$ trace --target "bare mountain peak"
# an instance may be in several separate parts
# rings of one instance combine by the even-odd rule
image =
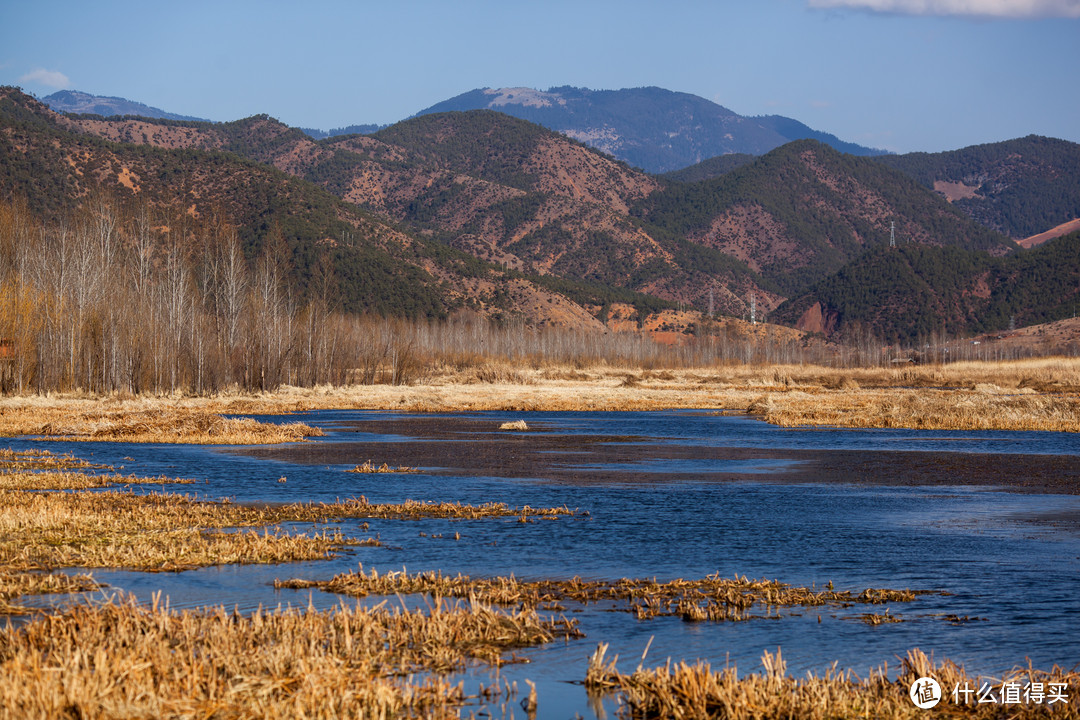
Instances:
[[[517,87],[513,88],[500,88],[496,89],[486,88],[482,92],[493,97],[487,107],[498,108],[512,104],[520,105],[528,107],[550,107],[556,105],[565,105],[567,101],[556,93],[546,92],[524,87]]]
[[[816,131],[795,120],[778,116],[744,117],[713,101],[687,93],[656,87],[643,87],[606,90],[561,86],[544,90],[522,87],[484,88],[467,92],[423,110],[417,115],[483,109],[495,110],[535,123],[577,139],[619,159],[650,172],[666,172],[683,168],[716,156],[735,153],[761,155],[790,141],[803,138],[816,138],[850,154],[870,155],[879,151],[844,142],[829,134]]]

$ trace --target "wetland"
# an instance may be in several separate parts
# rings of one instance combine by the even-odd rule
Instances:
[[[524,712],[531,706],[542,718],[609,715],[634,692],[632,670],[685,662],[760,673],[763,657],[779,657],[791,677],[827,673],[834,663],[867,679],[886,664],[895,679],[914,649],[961,665],[972,675],[999,677],[1019,664],[1071,668],[1080,663],[1074,618],[1080,606],[1080,437],[1073,433],[1027,431],[782,428],[741,413],[700,410],[605,412],[483,412],[422,414],[367,410],[318,410],[253,418],[263,424],[301,424],[321,431],[304,442],[267,446],[221,446],[13,439],[6,444],[24,463],[120,477],[121,487],[67,491],[91,495],[124,492],[126,503],[162,502],[161,493],[182,493],[195,508],[166,505],[191,528],[215,528],[207,542],[274,544],[275,535],[305,547],[295,560],[275,555],[147,568],[128,560],[97,568],[92,558],[36,556],[37,568],[70,574],[75,595],[47,594],[8,598],[20,608],[54,611],[76,596],[117,608],[130,601],[145,609],[167,597],[172,614],[220,606],[249,619],[278,606],[308,613],[416,613],[446,605],[446,613],[475,612],[487,604],[519,617],[527,632],[503,649],[478,640],[441,665],[410,660],[413,672],[425,668],[419,689],[395,691],[400,712],[428,712],[433,694],[451,700],[449,713]],[[129,477],[186,479],[185,485],[125,482]],[[273,620],[319,627],[343,620]],[[353,472],[366,464],[408,472]],[[520,420],[528,430],[499,430],[504,423]],[[26,613],[13,615],[15,627],[33,621]],[[380,628],[400,622],[377,617]],[[595,660],[599,642],[608,654]]]

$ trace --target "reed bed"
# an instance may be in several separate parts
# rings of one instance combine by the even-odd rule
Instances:
[[[101,587],[89,574],[71,575],[56,573],[26,572],[12,570],[4,567],[0,567],[0,615],[24,614],[31,611],[24,606],[11,603],[13,599],[23,596],[62,593],[75,593],[95,590]]]
[[[528,518],[537,517],[549,519],[575,515],[577,511],[564,506],[556,508],[511,507],[504,503],[496,502],[474,505],[451,502],[419,501],[408,499],[401,503],[378,504],[372,503],[362,496],[332,503],[300,503],[258,510],[262,517],[261,525],[287,521],[318,522],[345,519],[386,519],[409,520],[436,518],[454,520],[500,518]]]
[[[226,501],[199,500],[192,496],[159,492],[140,494],[110,490],[75,492],[37,492],[22,490],[0,490],[0,566],[10,565],[24,570],[66,567],[122,567],[149,570],[181,570],[199,566],[232,563],[275,563],[326,558],[345,546],[363,542],[329,531],[304,536],[266,528],[289,522],[317,523],[351,519],[409,519],[432,518],[455,519],[557,517],[574,514],[568,508],[513,508],[501,503],[478,505],[408,501],[396,504],[373,504],[363,496],[334,503],[306,503],[269,507],[245,507]],[[72,485],[97,483],[97,477],[68,473],[27,473],[7,476],[45,485]],[[228,527],[246,531],[225,532]]]
[[[74,456],[69,453],[56,454],[46,450],[40,450],[34,449],[18,451],[8,448],[0,448],[0,472],[7,471],[28,470],[43,471],[96,469],[109,470],[116,470],[112,466],[91,462]]]
[[[978,430],[1001,429],[1020,431],[1080,431],[1080,395],[1011,394],[1004,392],[997,386],[978,386],[973,391],[913,390],[863,390],[830,395],[795,392],[758,398],[749,408],[750,412],[761,414],[766,422],[787,427],[806,425],[869,428],[900,428]]]
[[[369,459],[362,464],[358,465],[351,469],[346,470],[346,472],[362,474],[404,473],[416,472],[416,469],[408,466],[391,466],[386,463],[380,465],[376,465]]]
[[[515,421],[509,421],[501,423],[498,430],[507,431],[528,431],[529,429],[525,421],[520,419]]]
[[[0,406],[0,436],[34,435],[49,439],[146,443],[213,444],[269,444],[301,441],[308,437],[323,435],[321,430],[299,423],[277,424],[259,422],[250,418],[229,418],[195,405],[180,406],[163,399],[113,403],[81,399],[53,400],[45,398],[39,401],[9,401]]]
[[[456,671],[475,661],[500,665],[514,649],[579,636],[575,621],[540,617],[533,611],[497,612],[483,605],[454,606],[438,602],[427,612],[386,607],[291,610],[258,611],[246,617],[220,608],[177,612],[161,606],[109,601],[102,604],[72,607],[61,614],[0,630],[0,718],[102,718],[125,717],[188,718],[380,718],[412,716],[455,718],[469,698],[462,687],[432,674],[417,679],[410,673]]]
[[[489,383],[475,384],[463,381],[456,369],[426,373],[423,384],[283,387],[272,393],[220,395],[209,397],[142,397],[133,399],[72,397],[24,397],[0,399],[0,435],[51,434],[86,439],[164,442],[245,443],[291,442],[319,432],[299,425],[251,425],[254,421],[221,419],[220,414],[280,414],[319,409],[390,409],[411,412],[641,410],[678,409],[725,409],[757,412],[770,422],[787,425],[832,425],[850,427],[911,427],[931,429],[1080,430],[1080,358],[1045,358],[1002,362],[960,362],[943,365],[840,368],[812,365],[720,365],[690,369],[646,370],[600,365],[594,367],[518,366],[514,375],[491,374]]]
[[[126,476],[113,474],[105,475],[90,475],[85,473],[67,472],[0,472],[0,490],[71,490],[114,487],[141,484],[165,485],[170,484],[194,484],[196,480],[169,478],[165,476],[149,477]]]
[[[610,661],[605,660],[607,645],[601,643],[591,659],[584,682],[592,692],[617,693],[622,703],[621,715],[634,718],[658,718],[756,720],[799,718],[809,720],[858,717],[898,720],[933,717],[968,718],[1050,718],[1069,720],[1080,718],[1080,703],[1075,702],[1080,690],[1080,674],[1055,667],[1049,672],[1019,667],[1002,678],[980,678],[969,676],[964,669],[947,660],[936,665],[919,649],[908,651],[897,680],[889,680],[887,665],[863,680],[851,673],[838,671],[835,666],[822,675],[810,673],[802,679],[789,676],[779,648],[775,655],[765,652],[762,658],[763,672],[740,676],[734,664],[714,671],[707,662],[671,664],[651,669],[638,669],[628,674],[616,670],[617,656]],[[1038,682],[1047,693],[1052,686],[1069,699],[1068,703],[1040,703],[1026,702],[1003,703],[1002,688],[1013,682],[1018,689]],[[932,677],[938,681],[944,697],[930,712],[916,707],[908,693],[912,684],[921,677]],[[954,702],[951,694],[954,687],[978,690],[984,681],[993,687],[998,702],[978,703],[974,696],[957,695],[961,702]]]
[[[360,597],[372,595],[425,594],[437,597],[475,598],[488,604],[560,607],[562,602],[570,601],[586,604],[608,601],[615,603],[614,609],[633,613],[640,619],[662,616],[677,616],[689,621],[711,620],[716,621],[749,619],[751,608],[758,606],[770,612],[783,607],[843,606],[913,601],[920,592],[909,590],[867,589],[860,593],[815,588],[795,587],[773,580],[753,580],[745,577],[725,578],[714,575],[698,580],[678,580],[662,583],[653,580],[624,578],[614,581],[584,581],[577,577],[567,580],[520,581],[513,577],[473,578],[463,575],[449,576],[437,571],[409,575],[405,570],[380,573],[375,569],[366,572],[361,564],[358,570],[340,574],[327,581],[294,580],[276,581],[274,587],[299,589],[316,587],[325,591]]]
[[[187,496],[159,493],[139,494],[106,490],[95,492],[54,492],[0,491],[0,565],[24,570],[69,567],[119,567],[153,571],[175,571],[209,565],[239,563],[276,563],[327,558],[337,550],[356,541],[334,531],[310,535],[292,535],[279,530],[223,532],[222,528],[261,525],[259,513],[220,502],[199,501]]]

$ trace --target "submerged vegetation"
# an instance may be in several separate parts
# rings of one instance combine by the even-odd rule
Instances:
[[[724,578],[714,575],[698,580],[676,580],[668,582],[624,578],[614,581],[585,581],[576,577],[569,580],[522,581],[510,577],[474,579],[464,575],[446,576],[439,571],[409,575],[406,571],[381,573],[374,569],[366,573],[361,565],[358,572],[345,573],[323,582],[300,580],[278,581],[274,586],[295,589],[317,587],[325,591],[360,597],[371,595],[426,594],[435,597],[472,598],[488,603],[536,608],[557,607],[568,601],[585,604],[611,601],[612,608],[632,613],[639,619],[673,615],[687,621],[752,619],[751,609],[758,607],[769,613],[785,607],[841,606],[913,601],[919,593],[909,590],[867,589],[860,593],[833,590],[831,582],[827,589],[795,587],[773,580],[754,580],[744,577]]]
[[[554,517],[574,514],[568,508],[512,508],[502,503],[471,505],[409,501],[397,504],[372,504],[363,497],[332,503],[304,503],[270,507],[246,507],[229,502],[200,500],[188,495],[157,492],[138,494],[127,491],[40,492],[21,490],[0,490],[0,569],[43,570],[70,567],[120,567],[156,571],[174,571],[209,565],[233,563],[274,563],[325,558],[347,546],[362,543],[335,530],[295,534],[275,528],[287,522],[324,523],[347,519],[408,519],[431,518],[458,519]],[[45,476],[36,487],[86,487],[65,477],[50,480]],[[240,532],[226,532],[227,528],[249,528]],[[31,479],[50,474],[33,474]]]

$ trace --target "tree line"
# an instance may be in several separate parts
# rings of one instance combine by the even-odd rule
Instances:
[[[19,200],[0,200],[0,340],[4,341],[0,390],[5,392],[176,393],[211,394],[225,389],[272,390],[283,385],[412,383],[436,368],[459,368],[496,361],[584,366],[598,364],[646,368],[701,366],[719,362],[802,361],[807,351],[796,342],[767,332],[752,336],[701,327],[676,347],[658,344],[645,334],[530,326],[515,315],[500,323],[463,311],[445,319],[417,320],[345,312],[340,304],[339,278],[330,254],[321,256],[302,295],[291,281],[289,244],[278,226],[271,229],[258,255],[246,258],[237,230],[221,215],[198,220],[185,212],[163,212],[148,205],[123,206],[97,195],[55,223],[42,222]]]

